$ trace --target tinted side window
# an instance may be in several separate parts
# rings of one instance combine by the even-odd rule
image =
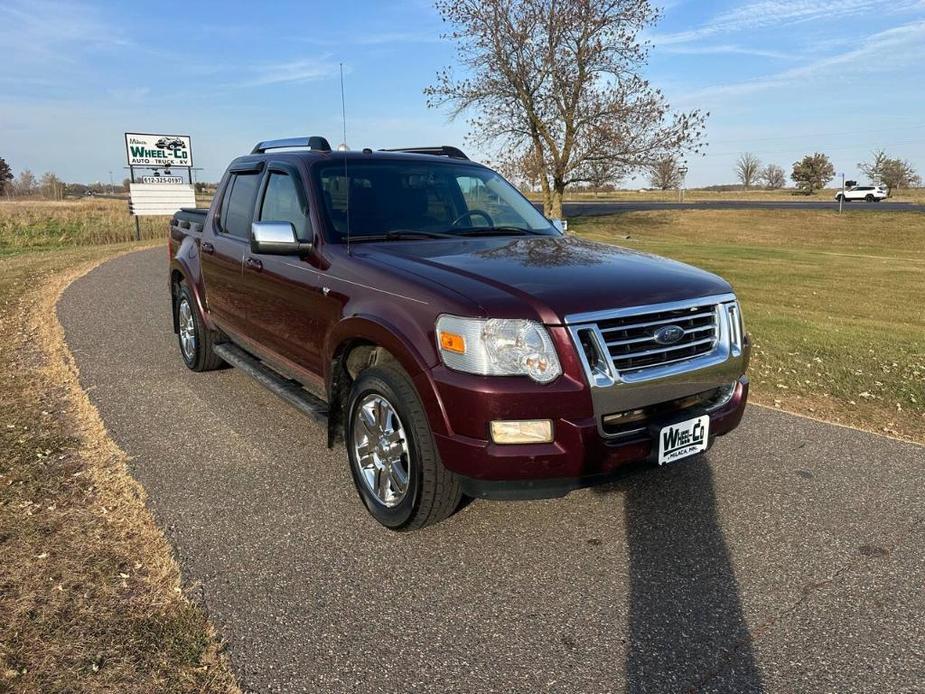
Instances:
[[[230,184],[230,191],[226,194],[227,206],[223,200],[222,230],[229,235],[244,239],[250,239],[251,227],[253,212],[260,174],[236,174]]]
[[[307,219],[306,212],[302,209],[296,187],[296,179],[284,173],[272,172],[269,177],[259,217],[259,221],[275,221],[292,222],[298,239],[305,241],[309,240],[307,232]]]

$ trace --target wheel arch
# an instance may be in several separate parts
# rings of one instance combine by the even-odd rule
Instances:
[[[401,368],[408,374],[427,413],[433,431],[442,433],[446,431],[446,422],[438,395],[429,375],[430,361],[414,344],[393,327],[378,317],[364,316],[354,316],[341,322],[330,335],[326,347],[326,388],[329,407],[328,426],[328,447],[332,446],[343,439],[347,404],[352,383],[362,371],[371,366],[391,363]]]
[[[185,283],[192,294],[199,314],[206,326],[210,329],[214,328],[205,309],[205,305],[199,284],[193,279],[194,275],[188,266],[177,257],[171,260],[169,278],[171,297],[171,306],[173,329],[175,334],[179,332],[179,328],[176,301],[180,284]]]

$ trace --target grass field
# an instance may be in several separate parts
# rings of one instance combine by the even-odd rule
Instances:
[[[134,239],[135,229],[134,219],[128,214],[127,201],[108,199],[83,199],[57,202],[47,201],[0,201],[0,256],[32,250],[45,250],[90,245],[94,246],[124,242]],[[141,240],[165,238],[169,218],[161,217],[140,217]]]
[[[824,189],[811,196],[796,194],[794,189],[769,190],[758,188],[747,190],[719,191],[692,188],[685,190],[684,198],[685,202],[712,201],[761,201],[798,202],[832,202],[837,191],[835,188]],[[572,191],[566,192],[565,201],[639,201],[654,202],[659,201],[678,202],[678,191],[630,190],[619,190],[605,193],[588,193]],[[897,202],[925,204],[925,187],[893,191],[890,201]],[[537,201],[541,201],[541,196],[537,193],[527,196]]]
[[[750,371],[755,399],[766,404],[925,443],[925,215],[877,213],[857,215],[823,211],[690,211],[636,213],[571,220],[570,230],[582,236],[679,259],[718,273],[731,281],[743,301],[747,329],[755,341]]]
[[[180,593],[180,574],[171,550],[146,507],[143,488],[127,473],[124,454],[109,440],[102,422],[79,386],[55,316],[55,300],[62,287],[94,263],[137,245],[87,247],[0,258],[0,439],[0,692],[238,692],[206,616]]]

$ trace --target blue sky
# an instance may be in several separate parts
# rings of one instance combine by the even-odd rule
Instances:
[[[263,138],[323,133],[335,144],[342,141],[338,65],[345,65],[348,141],[353,148],[432,144],[464,144],[465,121],[449,122],[446,113],[427,109],[422,91],[440,68],[453,62],[452,44],[440,38],[445,28],[427,0],[241,3],[230,1],[218,3],[4,0],[0,4],[0,153],[15,170],[54,171],[67,180],[120,180],[124,175],[123,131],[191,134],[200,179],[217,180],[228,161]],[[815,150],[828,152],[838,169],[855,178],[857,164],[876,147],[911,160],[925,174],[925,0],[846,0],[719,2],[664,0],[664,18],[645,35],[654,44],[646,74],[676,108],[709,110],[707,156],[690,161],[689,185],[732,182],[734,158],[746,149],[787,168],[802,154]],[[469,145],[470,153],[483,158],[489,154]]]

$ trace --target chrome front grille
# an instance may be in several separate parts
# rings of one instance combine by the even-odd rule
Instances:
[[[639,314],[603,320],[597,323],[613,365],[620,374],[656,366],[680,362],[711,352],[719,336],[717,304],[705,304],[670,310]],[[660,343],[656,337],[660,330],[666,330],[675,325],[681,337],[670,344]]]
[[[742,334],[737,302],[731,293],[687,301],[570,315],[566,320],[592,387],[605,388],[618,383],[630,383],[675,377],[688,372],[715,366],[741,354]]]

